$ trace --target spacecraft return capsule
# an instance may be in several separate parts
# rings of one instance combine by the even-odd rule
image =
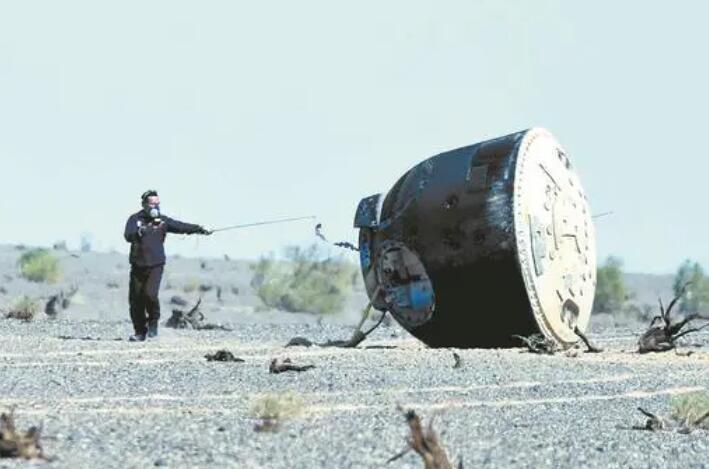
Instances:
[[[575,326],[584,332],[589,322],[596,282],[596,262],[594,230],[588,202],[567,154],[549,132],[539,127],[436,155],[418,164],[401,177],[386,195],[378,194],[361,200],[355,216],[355,227],[359,229],[360,262],[367,291],[376,309],[389,311],[400,324],[418,339],[433,347],[501,347],[519,344],[512,336],[540,333],[564,346],[576,343]]]

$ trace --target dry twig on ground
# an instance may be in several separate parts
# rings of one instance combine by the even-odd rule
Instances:
[[[171,317],[166,321],[165,326],[167,327],[179,329],[210,330],[220,330],[231,331],[232,329],[218,324],[206,323],[204,314],[199,309],[202,300],[200,297],[199,299],[193,308],[186,313],[177,309],[173,309]]]
[[[40,439],[41,439],[41,427],[31,427],[26,432],[18,431],[15,425],[14,412],[0,414],[0,458],[9,458],[38,459],[49,460],[44,454]]]
[[[39,305],[38,301],[30,297],[24,296],[14,303],[5,314],[5,317],[9,319],[15,319],[29,322],[34,319],[39,309]]]
[[[599,353],[603,352],[603,349],[591,344],[589,340],[583,332],[576,326],[574,329],[574,333],[581,339],[587,348],[586,353]]]
[[[71,340],[94,341],[123,341],[126,340],[122,337],[109,338],[105,338],[90,336],[76,336],[64,335],[60,335],[55,338],[62,340]]]
[[[173,295],[170,300],[170,304],[183,307],[188,305],[188,304],[187,300],[178,295]]]
[[[258,419],[254,426],[254,431],[261,433],[269,432],[274,433],[279,431],[281,426],[279,419],[269,418]]]
[[[269,367],[269,372],[273,374],[277,374],[289,371],[303,372],[316,367],[313,365],[302,365],[304,366],[294,365],[288,357],[282,361],[275,359],[272,360]]]
[[[375,330],[381,325],[386,315],[386,311],[381,313],[381,315],[378,321],[369,329],[363,332],[361,328],[367,316],[363,316],[363,320],[355,331],[350,339],[343,341],[339,340],[331,341],[331,340],[319,345],[326,347],[331,346],[347,348],[355,348],[361,343]],[[371,307],[371,301],[366,310],[366,315]]]
[[[631,429],[638,430],[656,431],[665,430],[675,430],[680,433],[684,434],[688,434],[698,429],[709,429],[709,394],[703,393],[695,393],[677,398],[672,403],[673,411],[670,418],[666,418],[650,412],[638,406],[639,411],[648,418],[644,425],[634,425]]]
[[[636,430],[644,430],[653,431],[664,430],[667,426],[667,421],[662,417],[647,411],[640,407],[637,407],[639,411],[648,418],[644,425],[634,425],[632,428]]]
[[[670,303],[666,310],[660,297],[659,300],[660,314],[652,319],[649,329],[641,335],[638,341],[638,353],[658,352],[662,352],[675,349],[677,340],[682,337],[691,333],[699,331],[709,326],[709,322],[701,326],[685,329],[685,327],[690,325],[693,321],[700,320],[705,320],[709,321],[709,317],[702,316],[698,314],[691,314],[686,316],[681,320],[677,322],[673,322],[671,318],[671,312],[673,308],[685,293],[690,283],[686,283],[682,288],[677,296]]]
[[[376,329],[381,325],[386,315],[385,311],[371,328],[364,332],[358,327],[354,332],[350,339],[346,340],[330,340],[320,343],[315,343],[304,337],[294,337],[285,345],[286,347],[297,346],[302,346],[309,347],[313,345],[317,345],[321,347],[355,348],[360,344]]]
[[[233,353],[227,350],[220,350],[212,354],[206,354],[205,357],[208,361],[235,362],[245,362],[245,360],[234,356]]]
[[[78,286],[74,285],[66,295],[62,289],[58,294],[51,296],[45,306],[45,314],[52,318],[56,317],[62,310],[68,309],[74,296],[78,293]]]
[[[533,334],[532,336],[526,337],[518,335],[514,335],[511,337],[521,340],[527,348],[530,353],[543,354],[552,355],[560,351],[558,344],[554,341],[545,337],[541,334]]]
[[[453,368],[456,369],[461,368],[462,366],[462,360],[460,356],[455,352],[453,352],[454,363]]]
[[[316,344],[313,343],[313,342],[306,338],[302,337],[294,337],[284,346],[286,347],[301,346],[306,347],[310,347]]]
[[[419,454],[423,460],[425,469],[453,469],[444,448],[442,447],[437,434],[433,428],[433,419],[430,420],[428,428],[424,430],[421,423],[420,417],[412,410],[407,410],[405,414],[406,421],[409,426],[412,435],[407,440],[407,448],[388,460],[387,464],[400,458],[412,450]],[[458,466],[459,469],[463,468],[461,460]]]

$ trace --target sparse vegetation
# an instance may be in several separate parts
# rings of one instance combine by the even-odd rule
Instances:
[[[21,276],[33,282],[41,282],[54,283],[60,278],[60,267],[57,258],[49,251],[45,249],[33,249],[22,254],[18,263]]]
[[[693,424],[698,428],[709,430],[709,392],[697,392],[681,396],[674,397],[670,402],[672,418],[680,422],[687,422]]]
[[[709,280],[705,277],[702,266],[697,262],[693,262],[687,258],[680,266],[675,276],[673,284],[674,295],[679,296],[684,286],[686,286],[686,292],[681,298],[678,304],[679,311],[683,313],[695,313],[701,311],[709,302]]]
[[[183,287],[183,291],[188,294],[191,293],[196,292],[200,286],[200,284],[199,280],[195,279],[190,279]]]
[[[256,398],[252,404],[250,413],[253,418],[264,419],[268,418],[281,420],[298,417],[304,412],[305,404],[303,398],[299,395],[292,392],[286,392],[281,394],[266,394]]]
[[[671,413],[669,418],[650,412],[640,407],[638,409],[647,419],[644,425],[634,425],[632,429],[637,430],[658,431],[665,430],[676,431],[683,434],[689,434],[695,430],[702,429],[709,430],[709,393],[705,392],[697,392],[675,397],[670,401]]]
[[[13,412],[0,414],[0,458],[44,459],[49,460],[44,454],[41,444],[41,428],[35,427],[29,428],[26,432],[18,431],[15,425]]]
[[[320,314],[329,314],[341,312],[348,294],[352,291],[353,277],[356,267],[342,258],[327,258],[319,261],[318,247],[314,245],[306,249],[291,247],[286,252],[286,260],[281,261],[270,258],[263,258],[251,268],[254,272],[252,284],[260,298],[266,306],[292,312],[310,312]]]
[[[593,312],[598,312],[609,313],[621,311],[627,298],[627,291],[622,274],[622,262],[618,257],[609,256],[603,265],[597,269],[597,282],[594,300]]]
[[[267,394],[259,397],[254,400],[251,407],[250,413],[253,418],[258,420],[254,428],[257,431],[277,431],[280,427],[280,423],[284,420],[295,418],[303,414],[305,407],[305,403],[301,396],[291,392],[279,394]]]
[[[23,296],[13,304],[6,314],[6,318],[16,319],[26,321],[32,321],[40,308],[40,304],[38,301],[27,296]]]

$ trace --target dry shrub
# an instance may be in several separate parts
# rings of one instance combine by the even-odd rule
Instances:
[[[41,428],[33,427],[24,432],[16,430],[13,412],[0,414],[0,458],[47,459],[43,452],[41,444]]]
[[[405,418],[410,430],[410,436],[407,440],[407,445],[406,449],[388,460],[389,463],[397,460],[412,450],[420,456],[424,465],[424,469],[452,469],[453,467],[448,458],[447,454],[440,441],[439,435],[433,428],[433,419],[430,420],[427,428],[423,427],[420,417],[412,410],[405,411]],[[458,465],[460,469],[463,467],[461,459]]]
[[[685,422],[696,425],[699,428],[709,430],[709,417],[706,417],[709,412],[709,392],[697,392],[675,397],[671,400],[670,405],[672,412],[671,414],[672,418],[680,422]]]
[[[16,301],[6,313],[6,318],[16,319],[26,321],[32,321],[40,309],[40,305],[38,301],[27,296],[24,296]]]
[[[292,392],[286,392],[278,394],[266,394],[258,397],[253,401],[250,412],[252,417],[261,419],[270,418],[279,420],[293,418],[300,416],[304,412],[305,406],[305,402],[301,396]]]
[[[23,253],[18,262],[20,275],[28,280],[35,282],[41,282],[54,283],[60,278],[60,268],[58,260],[49,250],[43,249],[34,249]]]
[[[290,312],[310,312],[320,314],[330,314],[340,312],[344,306],[347,297],[353,289],[353,279],[357,274],[357,267],[341,258],[332,258],[320,259],[318,247],[314,245],[309,248],[291,247],[286,250],[285,260],[281,261],[270,258],[263,258],[252,267],[254,274],[252,284],[257,294],[266,306]]]
[[[197,291],[200,285],[200,284],[199,280],[195,279],[190,279],[183,287],[183,292],[188,293],[192,293]]]

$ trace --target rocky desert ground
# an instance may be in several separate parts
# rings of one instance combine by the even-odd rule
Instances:
[[[201,295],[206,319],[233,330],[178,330],[162,328],[160,339],[138,344],[126,342],[130,329],[127,311],[127,260],[124,254],[56,251],[64,272],[60,282],[52,285],[32,283],[17,277],[17,260],[22,252],[13,246],[0,247],[1,308],[22,294],[44,299],[75,284],[79,289],[70,306],[53,320],[40,313],[32,322],[0,318],[0,411],[14,410],[17,427],[42,426],[42,444],[50,462],[0,459],[0,468],[45,465],[52,467],[211,467],[278,468],[423,467],[421,458],[412,451],[391,463],[386,462],[405,448],[409,431],[401,409],[414,409],[427,425],[431,420],[451,461],[467,467],[709,468],[709,431],[699,429],[687,434],[673,429],[655,432],[631,429],[647,422],[637,407],[669,417],[673,399],[709,389],[709,332],[687,336],[677,352],[638,355],[636,341],[646,324],[620,324],[610,316],[595,317],[589,338],[605,350],[598,354],[583,353],[583,348],[553,355],[535,355],[522,348],[486,350],[429,349],[394,324],[378,328],[359,348],[283,347],[292,337],[301,336],[317,341],[348,338],[366,299],[361,291],[355,292],[344,314],[320,318],[310,315],[265,310],[251,288],[249,262],[220,259],[169,259],[162,294],[163,318],[169,317],[171,296],[180,295],[192,303]],[[269,373],[269,363],[275,358],[315,367],[302,372]],[[243,362],[206,361],[205,355],[226,349]],[[262,431],[267,413],[279,414],[277,431]],[[222,286],[222,302],[217,299],[216,286]],[[200,291],[200,285],[212,285],[210,291]]]

